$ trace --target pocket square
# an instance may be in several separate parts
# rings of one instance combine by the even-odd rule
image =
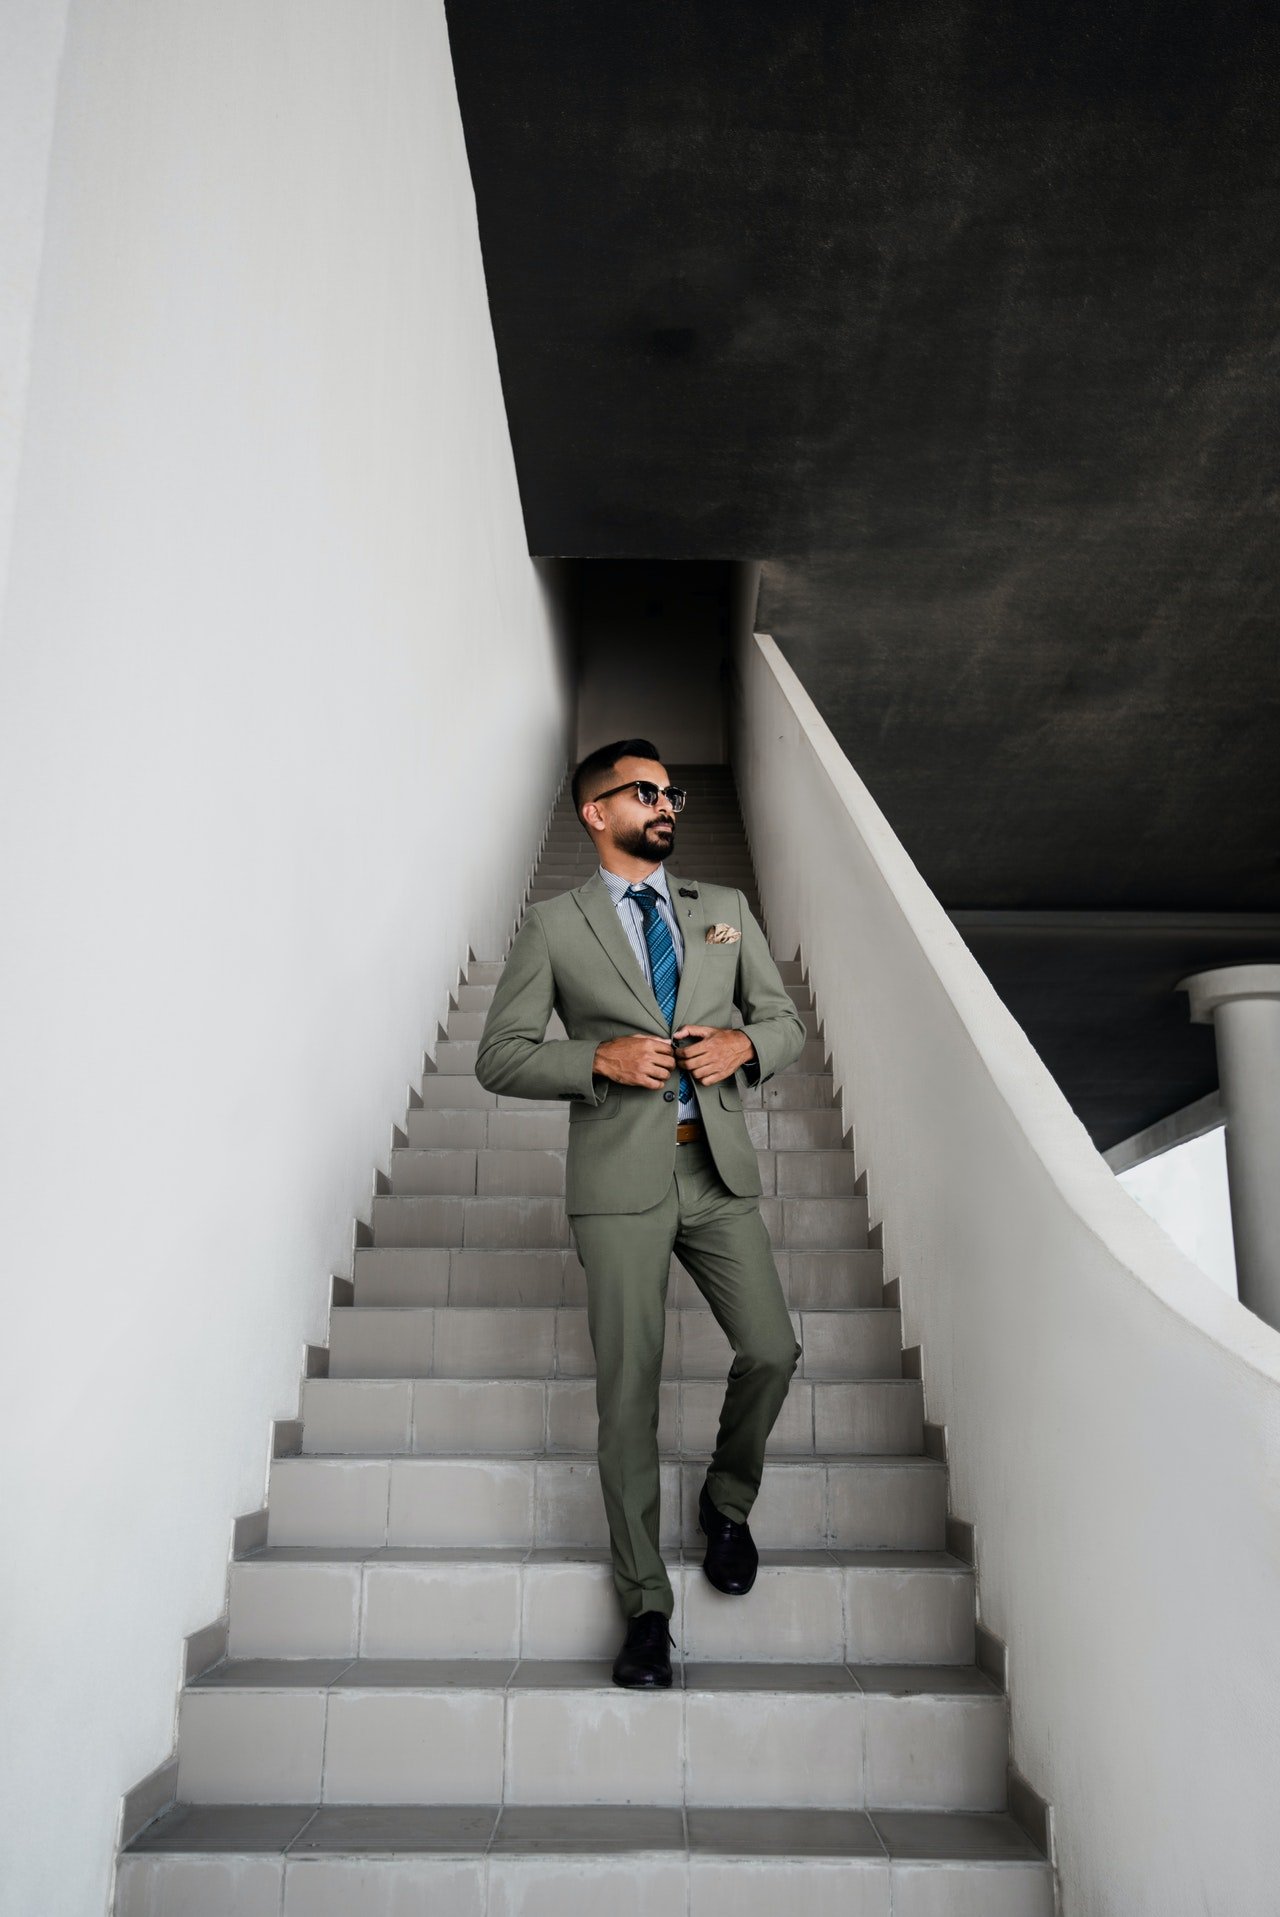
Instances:
[[[706,933],[706,943],[732,943],[740,941],[741,937],[740,930],[727,923],[717,922],[709,927]]]

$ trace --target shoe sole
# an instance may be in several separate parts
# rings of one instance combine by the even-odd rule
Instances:
[[[617,1688],[642,1690],[665,1689],[672,1688],[672,1677],[669,1672],[665,1677],[654,1677],[635,1682],[628,1682],[613,1676],[612,1681]]]

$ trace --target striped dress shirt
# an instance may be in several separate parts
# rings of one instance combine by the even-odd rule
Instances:
[[[644,921],[639,906],[626,895],[632,882],[600,866],[600,875],[613,902],[622,926],[647,982],[652,986],[652,970],[643,929]],[[684,948],[683,936],[671,903],[665,869],[660,865],[642,881],[657,893],[657,908],[672,937],[679,975],[683,968]],[[699,1111],[696,1097],[679,1102],[678,1119],[682,1122],[698,1118]]]

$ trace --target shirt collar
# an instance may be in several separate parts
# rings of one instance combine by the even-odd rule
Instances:
[[[625,896],[632,882],[600,865],[599,872],[615,905]],[[643,881],[634,882],[648,884],[671,909],[671,901],[665,868],[660,863]]]

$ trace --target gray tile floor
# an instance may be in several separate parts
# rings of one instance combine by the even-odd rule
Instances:
[[[748,1857],[877,1857],[892,1861],[1037,1862],[1041,1855],[1007,1813],[983,1815],[932,1812],[693,1808],[634,1806],[355,1806],[176,1806],[128,1846],[130,1853],[300,1854],[326,1852],[367,1855],[424,1852],[553,1854],[660,1850]]]

